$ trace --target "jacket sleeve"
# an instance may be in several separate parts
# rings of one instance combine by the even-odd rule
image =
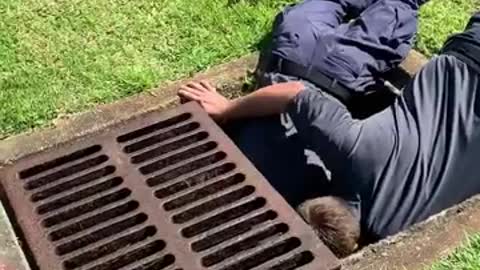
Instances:
[[[336,99],[320,91],[304,90],[297,95],[287,109],[287,113],[290,117],[300,137],[316,154],[320,156],[329,170],[337,177],[350,177],[354,175],[368,175],[380,169],[385,163],[395,146],[395,127],[394,120],[389,116],[388,111],[378,114],[364,120],[353,119],[347,108]]]
[[[324,160],[325,164],[334,174],[338,174],[342,170],[342,166],[348,162],[349,156],[353,149],[360,134],[363,125],[358,120],[354,120],[345,106],[334,98],[319,91],[309,90],[304,90],[298,94],[288,108],[287,112],[295,126],[300,137],[306,143]]]

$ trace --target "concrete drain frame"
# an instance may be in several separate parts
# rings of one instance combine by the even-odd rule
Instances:
[[[25,242],[33,269],[63,270],[158,269],[219,269],[226,270],[259,269],[285,270],[292,269],[337,269],[340,263],[319,240],[314,233],[275,191],[197,104],[190,103],[173,110],[145,114],[99,133],[23,158],[0,170],[3,199],[17,226],[17,232]]]

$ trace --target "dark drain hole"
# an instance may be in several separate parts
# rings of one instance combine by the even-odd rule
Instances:
[[[224,190],[228,188],[243,182],[245,180],[245,176],[242,174],[238,174],[231,176],[192,192],[173,200],[166,203],[163,206],[166,211],[170,211],[184,206],[192,203],[196,201],[214,194]]]
[[[177,168],[175,168],[164,173],[150,178],[146,181],[148,186],[152,187],[166,182],[181,176],[182,175],[186,174],[205,167],[216,163],[226,158],[226,154],[223,152],[217,152],[213,154],[193,161]]]
[[[142,213],[137,215],[109,225],[90,234],[81,236],[78,238],[58,246],[55,251],[57,255],[63,255],[84,247],[88,246],[88,245],[117,234],[127,229],[135,226],[145,222],[148,218],[146,214]]]
[[[116,251],[128,246],[144,240],[155,235],[156,231],[156,227],[150,226],[114,240],[108,243],[95,248],[81,254],[65,261],[63,264],[66,269],[74,269],[89,263],[109,254],[116,252]],[[98,269],[95,266],[94,269]],[[113,269],[111,268],[105,268],[108,269]]]
[[[307,251],[304,251],[303,253],[297,254],[292,257],[288,259],[287,259],[281,263],[270,268],[268,269],[271,270],[292,270],[301,267],[310,263],[314,260],[314,256],[311,252]]]
[[[235,164],[231,163],[227,163],[217,167],[195,175],[184,180],[164,188],[160,189],[155,192],[155,196],[160,199],[170,196],[179,192],[198,185],[213,179],[218,176],[230,172],[236,168]]]
[[[297,248],[301,245],[301,241],[297,238],[293,237],[265,249],[260,252],[229,266],[222,268],[222,270],[248,270],[260,265],[270,260],[283,255]]]
[[[41,215],[58,209],[91,196],[108,190],[118,186],[123,183],[123,178],[117,177],[84,189],[72,194],[63,197],[48,203],[41,205],[37,208],[37,213]]]
[[[109,175],[115,172],[115,166],[107,166],[103,168],[81,176],[73,179],[67,182],[63,183],[57,185],[39,192],[35,193],[31,196],[31,202],[37,202],[71,189],[78,186],[83,185]]]
[[[40,173],[76,160],[93,154],[100,151],[103,148],[99,145],[95,145],[90,147],[77,151],[65,156],[55,159],[33,167],[24,170],[19,173],[19,178],[24,179],[35,175]]]
[[[60,213],[47,218],[42,221],[43,226],[50,227],[60,223],[62,223],[68,220],[82,215],[89,212],[97,210],[101,207],[105,206],[111,203],[124,199],[130,195],[131,191],[125,188],[118,191],[104,196],[100,198],[96,199],[92,201]]]
[[[240,217],[250,212],[254,211],[263,207],[266,205],[266,200],[263,198],[257,198],[253,200],[241,205],[227,210],[214,216],[197,223],[184,228],[181,232],[184,237],[189,238],[214,228],[220,225]]]
[[[90,270],[116,270],[122,267],[141,260],[158,252],[159,252],[165,248],[165,242],[161,241],[162,240],[157,240],[146,245],[140,248],[134,250],[126,254],[110,260],[105,263],[100,264],[89,269]],[[175,262],[175,257],[172,255],[166,255],[167,258],[164,260],[162,264],[168,264],[167,266]],[[160,268],[154,268],[151,270],[157,270]]]
[[[25,189],[30,190],[35,189],[63,178],[77,173],[92,167],[97,166],[107,161],[108,157],[106,155],[102,155],[97,157],[87,160],[83,162],[66,168],[31,181],[27,182],[25,185]]]
[[[196,252],[200,252],[233,238],[249,231],[254,227],[265,222],[276,219],[278,216],[276,212],[270,210],[266,212],[258,215],[257,215],[239,223],[225,229],[195,242],[191,246],[192,250]]]
[[[161,241],[162,240],[157,240],[146,245],[140,248],[134,250],[126,254],[110,260],[107,262],[93,267],[88,270],[114,270],[119,269],[122,267],[143,259],[156,253],[159,252],[165,248],[165,242]],[[164,267],[174,263],[176,258],[171,255],[166,255],[167,258],[163,260],[162,265],[166,265],[162,267]],[[159,270],[159,268],[152,268],[155,270]]]
[[[135,210],[139,207],[139,203],[136,201],[129,201],[129,202],[87,218],[80,221],[54,231],[49,234],[49,239],[52,241],[57,241],[64,238],[69,236],[74,235],[82,231],[102,223],[109,220],[126,214]]]
[[[203,215],[223,206],[233,203],[237,201],[254,193],[256,188],[252,186],[246,186],[231,192],[209,201],[187,210],[184,212],[175,215],[171,218],[175,224],[181,224]]]
[[[162,269],[168,266],[173,264],[175,262],[175,258],[173,255],[169,254],[168,254],[163,257],[159,259],[153,260],[153,261],[136,268],[132,269],[133,270],[157,270]]]
[[[282,223],[270,227],[256,234],[251,236],[231,245],[221,249],[212,254],[206,256],[202,258],[202,265],[208,267],[212,266],[221,262],[228,258],[247,250],[254,248],[261,245],[266,240],[270,238],[275,236],[279,236],[289,231],[288,225]]]
[[[162,129],[166,128],[187,120],[191,118],[192,115],[189,113],[185,113],[180,115],[179,115],[156,123],[140,129],[134,131],[120,136],[117,139],[118,142],[122,143],[127,141],[132,140],[145,135],[156,131]]]
[[[131,158],[132,163],[137,164],[144,162],[162,155],[179,149],[201,141],[208,137],[208,132],[200,132],[195,134],[179,140],[165,145],[160,146],[156,148],[141,154],[135,156]]]
[[[190,123],[180,127],[171,130],[167,132],[163,133],[144,139],[140,141],[124,147],[124,153],[132,153],[138,151],[155,144],[160,143],[167,140],[172,139],[178,136],[195,130],[201,127],[199,123],[193,122],[195,123]]]
[[[140,172],[143,174],[149,174],[156,171],[164,168],[178,163],[184,160],[203,154],[216,148],[218,143],[214,142],[209,142],[204,144],[203,144],[173,155],[160,160],[154,162],[140,168]]]

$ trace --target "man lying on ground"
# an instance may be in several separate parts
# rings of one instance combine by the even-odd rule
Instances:
[[[303,215],[317,230],[323,241],[340,257],[353,251],[360,237],[360,224],[363,237],[370,240],[385,237],[450,205],[443,198],[443,185],[451,181],[444,173],[457,165],[455,160],[461,156],[445,143],[445,135],[457,136],[464,140],[458,125],[452,126],[437,121],[447,116],[441,107],[460,104],[442,103],[448,89],[430,93],[427,87],[441,81],[425,80],[435,67],[426,68],[407,89],[407,93],[388,108],[364,120],[355,120],[345,105],[350,106],[368,91],[369,86],[381,84],[380,74],[395,67],[404,59],[411,47],[416,30],[416,21],[419,3],[406,0],[348,1],[309,0],[291,7],[277,17],[274,27],[271,51],[262,61],[268,62],[263,78],[264,87],[244,97],[231,101],[220,95],[208,82],[192,83],[182,87],[179,94],[183,99],[198,101],[213,118],[222,123],[242,119],[232,136],[236,143],[277,190],[294,206],[310,198],[327,195],[332,196],[311,201],[301,207]],[[454,57],[444,57],[435,65],[443,65],[449,61],[463,68]],[[465,192],[456,194],[449,202],[453,203],[466,197]],[[353,16],[355,20],[345,23],[347,15]],[[431,131],[437,135],[437,139],[424,133]]]

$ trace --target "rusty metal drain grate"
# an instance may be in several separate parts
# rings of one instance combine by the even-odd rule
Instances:
[[[336,259],[307,226],[271,187],[223,133],[196,104],[190,103],[171,111],[150,113],[103,132],[18,161],[0,171],[4,199],[30,254],[33,268],[47,270],[176,269],[192,270],[201,269],[237,270],[258,269],[284,270],[295,269],[335,269],[338,265]]]

